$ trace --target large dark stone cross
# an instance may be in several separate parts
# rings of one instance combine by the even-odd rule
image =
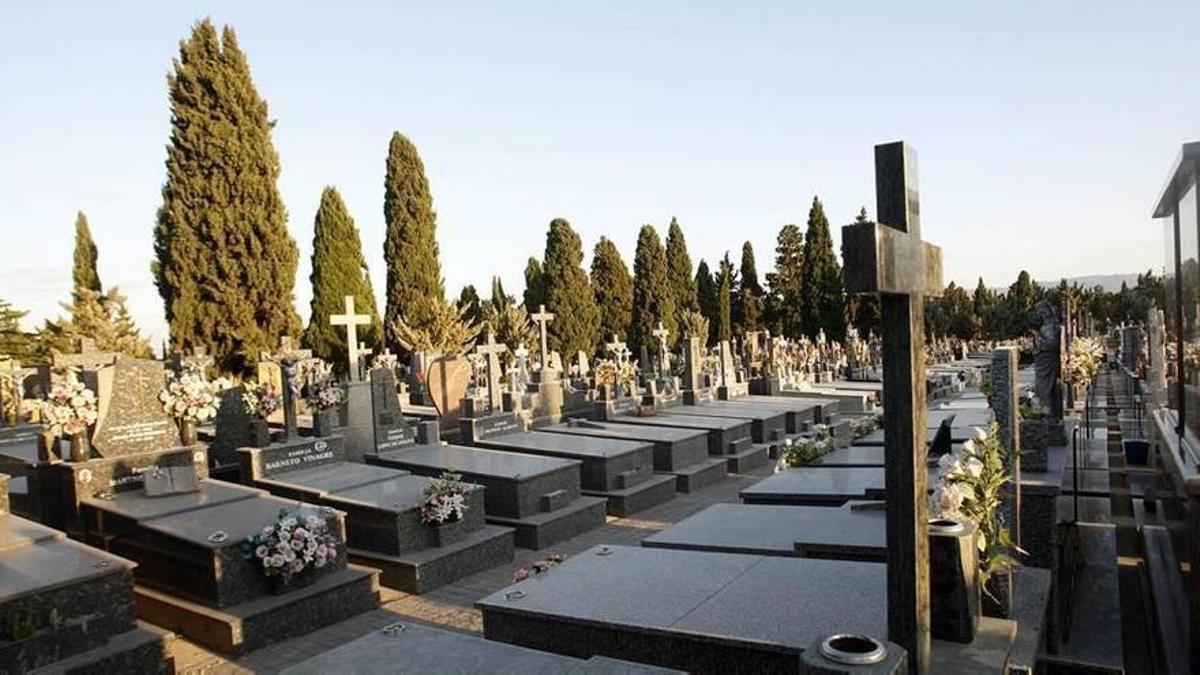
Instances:
[[[849,293],[879,295],[882,315],[885,452],[888,614],[888,639],[908,650],[911,670],[922,673],[928,668],[930,648],[926,418],[923,309],[925,297],[942,294],[941,249],[920,240],[920,214],[915,151],[903,141],[875,146],[877,213],[879,223],[860,223],[842,227],[845,287]]]
[[[495,342],[494,332],[489,330],[484,343],[475,345],[475,352],[485,357],[487,377],[488,397],[489,412],[496,413],[502,409],[502,397],[499,384],[501,375],[499,356],[509,351],[506,344]]]

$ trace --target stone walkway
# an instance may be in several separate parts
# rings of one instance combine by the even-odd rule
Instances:
[[[715,503],[740,503],[738,492],[772,474],[772,463],[743,475],[729,475],[725,480],[690,494],[678,494],[671,501],[626,518],[609,518],[606,525],[541,551],[518,549],[513,563],[487,570],[423,595],[412,595],[381,587],[382,604],[381,608],[304,636],[264,648],[231,662],[181,639],[176,655],[176,666],[180,673],[271,673],[395,622],[413,620],[444,628],[473,633],[482,633],[481,613],[474,608],[475,601],[511,584],[516,571],[552,554],[573,555],[600,544],[638,546],[641,540]]]

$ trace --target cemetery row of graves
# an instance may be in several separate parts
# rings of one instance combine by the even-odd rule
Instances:
[[[477,600],[482,636],[411,623],[395,624],[293,665],[295,672],[327,672],[349,662],[386,671],[723,672],[1027,672],[1050,663],[1108,665],[1088,644],[1113,594],[1086,588],[1116,565],[1087,551],[1110,543],[1111,532],[1080,524],[1080,485],[1103,480],[1108,468],[1079,458],[1106,455],[1102,419],[1115,408],[1116,385],[1102,363],[1121,349],[1096,336],[1071,308],[1039,304],[1034,337],[1019,344],[924,338],[923,301],[941,290],[940,250],[921,240],[912,149],[898,142],[875,149],[880,224],[863,222],[843,230],[847,289],[880,297],[880,337],[795,341],[753,330],[707,349],[699,336],[674,337],[660,322],[652,333],[658,348],[633,352],[620,335],[609,336],[600,360],[552,351],[546,335],[558,316],[542,307],[532,315],[536,345],[511,349],[488,331],[464,354],[419,354],[404,368],[388,350],[373,355],[358,338],[373,318],[357,311],[351,295],[329,320],[350,346],[343,364],[326,363],[285,335],[257,361],[255,378],[234,382],[218,377],[213,357],[197,351],[157,361],[101,350],[87,339],[38,368],[4,360],[2,396],[18,414],[0,425],[0,628],[0,673],[32,670],[170,672],[180,638],[233,660],[329,627],[380,606],[380,586],[420,596],[512,563],[519,550],[545,552],[537,565]],[[554,547],[625,518],[658,513],[673,501],[740,480],[739,503],[714,503],[631,546],[601,543],[565,558]]]

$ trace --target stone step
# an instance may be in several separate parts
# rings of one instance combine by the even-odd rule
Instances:
[[[110,673],[169,674],[175,672],[173,652],[175,644],[178,639],[175,634],[148,623],[138,621],[136,628],[117,635],[102,646],[77,654],[45,666],[28,671],[33,675],[56,673]]]
[[[485,524],[482,528],[469,531],[460,539],[444,546],[432,547],[401,555],[391,555],[355,548],[348,549],[350,560],[354,563],[381,570],[380,581],[383,585],[409,593],[425,593],[470,575],[514,561],[514,531],[510,528]]]
[[[658,472],[667,475],[672,475],[676,477],[676,491],[689,493],[720,481],[726,476],[727,464],[726,459],[716,458],[709,458],[669,472]]]
[[[142,585],[135,586],[138,616],[157,625],[173,631],[207,648],[227,656],[237,656],[274,643],[302,635],[376,608],[379,602],[377,571],[355,565],[349,565],[343,569],[320,576],[309,585],[278,595],[268,595],[222,609],[195,602]]]
[[[576,499],[568,506],[556,511],[534,514],[521,518],[508,518],[487,514],[486,522],[514,529],[516,546],[523,548],[538,550],[566,540],[584,532],[604,525],[606,521],[606,502],[604,498],[583,496]]]
[[[726,464],[726,471],[731,474],[744,474],[758,467],[768,463],[770,446],[761,444],[747,446],[740,450],[724,456]]]
[[[1057,664],[1070,664],[1072,668],[1087,672],[1121,673],[1124,669],[1120,599],[1117,563],[1116,531],[1112,526],[1080,523],[1078,527],[1080,546],[1079,560],[1071,598],[1065,599],[1070,604],[1069,625],[1059,652],[1052,661]]]
[[[608,501],[606,508],[608,515],[616,517],[626,517],[670,500],[676,495],[676,478],[674,474],[651,474],[650,478],[627,488],[604,491],[583,490],[584,495],[604,498]]]

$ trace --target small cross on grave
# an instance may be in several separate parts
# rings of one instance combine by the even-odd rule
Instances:
[[[628,353],[626,343],[618,338],[614,332],[611,337],[611,341],[605,344],[606,351],[612,354],[618,363],[623,363]]]
[[[294,348],[290,336],[282,336],[280,340],[280,346],[278,351],[269,355],[268,359],[279,364],[284,380],[282,390],[282,395],[285,421],[284,440],[290,440],[298,435],[297,417],[296,411],[294,386],[299,364],[313,357],[311,350]]]
[[[886,510],[888,613],[888,639],[908,650],[912,672],[925,672],[929,667],[930,633],[926,443],[926,418],[923,309],[925,297],[942,294],[941,249],[920,240],[920,213],[915,150],[901,141],[875,147],[877,212],[880,223],[859,223],[843,227],[844,278],[847,292],[880,296],[882,314],[885,441],[885,478],[889,504]]]
[[[548,370],[549,364],[547,335],[547,325],[555,319],[555,314],[547,312],[544,305],[539,305],[539,311],[531,316],[532,320],[539,324],[541,351],[541,358],[542,370]]]
[[[655,329],[651,331],[651,335],[657,339],[659,343],[659,361],[658,372],[659,376],[663,376],[670,372],[669,363],[669,351],[667,343],[669,332],[660,321]]]
[[[501,373],[499,356],[507,351],[507,346],[503,343],[497,343],[493,332],[489,331],[483,344],[476,345],[474,352],[486,358],[486,366],[489,412],[494,413],[500,410],[502,403],[502,396],[500,390],[500,384]]]
[[[112,364],[120,355],[116,352],[106,352],[96,349],[95,342],[92,338],[79,338],[76,345],[78,352],[74,354],[53,354],[52,361],[54,368],[61,371],[70,368],[89,369]]]
[[[332,326],[345,326],[347,334],[346,342],[348,350],[349,374],[350,382],[357,382],[361,380],[360,366],[361,358],[370,352],[363,353],[363,345],[358,340],[357,330],[359,325],[370,325],[372,320],[370,315],[360,314],[355,314],[355,304],[353,296],[347,295],[344,299],[345,314],[331,315],[328,320]]]

